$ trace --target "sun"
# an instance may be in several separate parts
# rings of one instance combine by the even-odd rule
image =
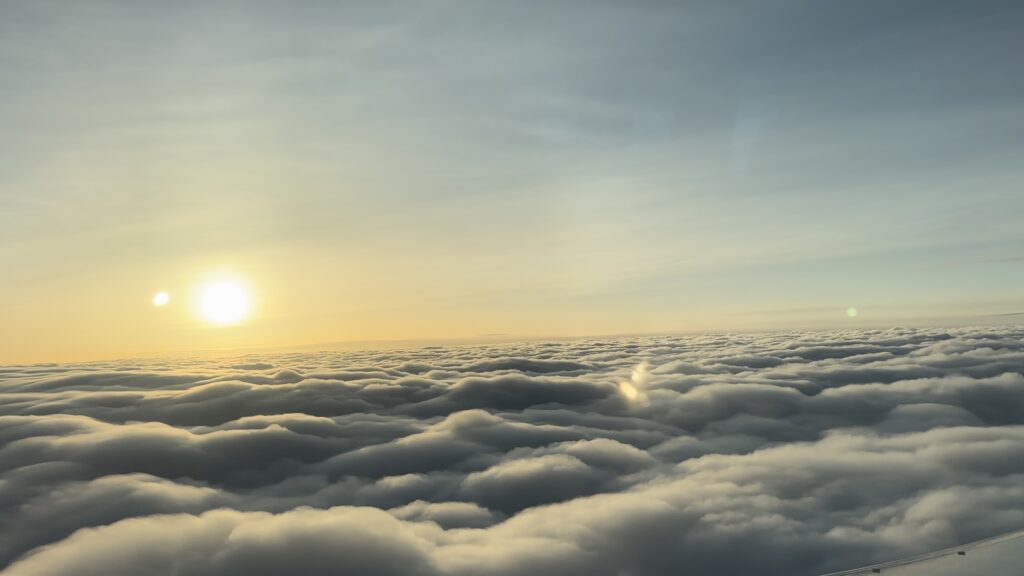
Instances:
[[[203,287],[200,299],[200,311],[207,320],[219,325],[230,325],[239,323],[244,319],[250,308],[249,298],[245,289],[238,283],[231,281],[218,281],[207,284]]]

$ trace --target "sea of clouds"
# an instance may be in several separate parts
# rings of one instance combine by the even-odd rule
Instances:
[[[648,337],[360,352],[264,355],[224,360],[204,359],[0,367],[0,564],[3,576],[351,574],[386,575],[624,575],[808,576],[957,544],[1024,527],[1024,328],[976,328]]]

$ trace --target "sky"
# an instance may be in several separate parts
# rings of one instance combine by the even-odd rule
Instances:
[[[0,363],[98,359],[209,349],[279,347],[332,342],[873,326],[1014,323],[1024,311],[1024,195],[1021,191],[1024,114],[1024,80],[1019,72],[1024,9],[1019,2],[609,2],[422,1],[418,2],[0,2]],[[196,312],[206,283],[228,281],[245,289],[252,308],[241,323],[217,327]],[[157,292],[168,292],[168,305],[152,306]]]

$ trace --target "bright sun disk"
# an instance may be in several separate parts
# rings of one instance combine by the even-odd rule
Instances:
[[[203,289],[200,301],[200,309],[203,316],[211,322],[222,325],[236,324],[244,318],[249,309],[249,298],[242,286],[237,283],[229,281],[220,281],[207,284]]]

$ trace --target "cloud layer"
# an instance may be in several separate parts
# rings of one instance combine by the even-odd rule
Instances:
[[[1024,527],[1024,329],[986,328],[659,337],[348,353],[267,355],[230,359],[0,367],[0,562],[5,576],[159,574],[226,575],[296,574],[563,575],[812,575],[938,548]]]

